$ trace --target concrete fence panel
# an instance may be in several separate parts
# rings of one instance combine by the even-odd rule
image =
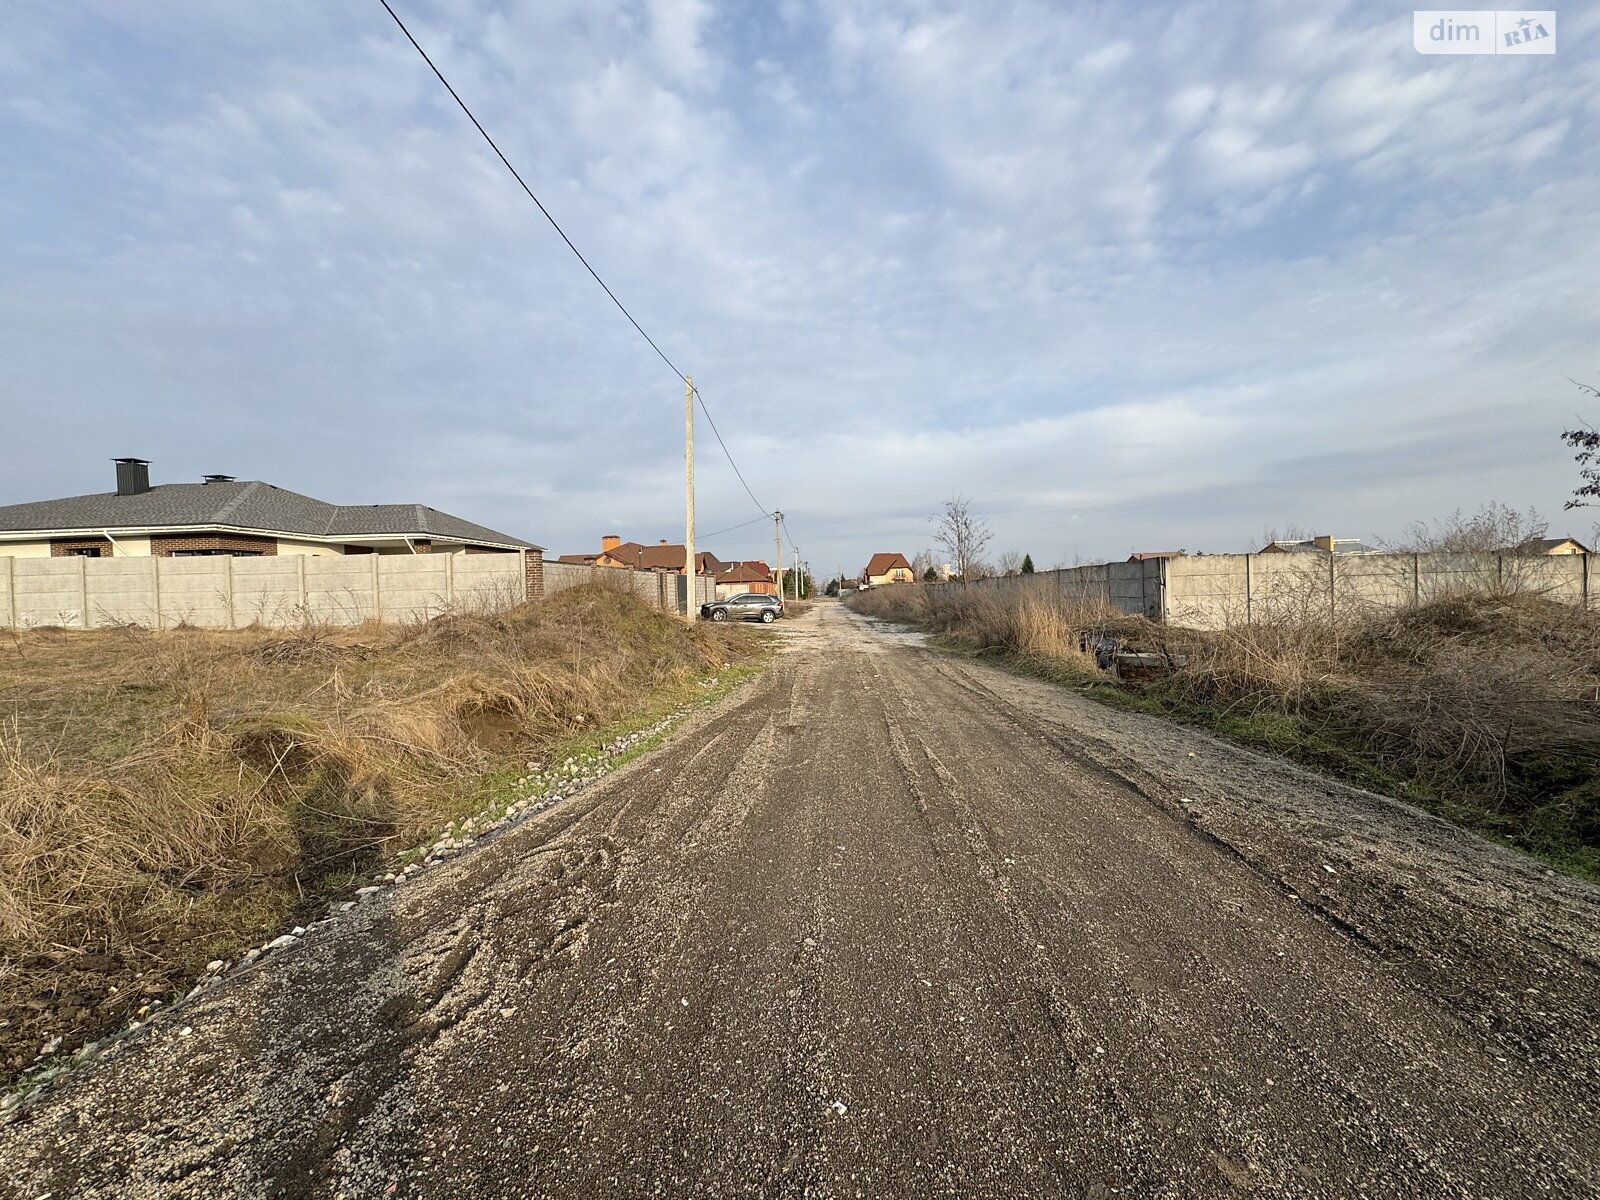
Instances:
[[[1109,603],[1121,612],[1145,616],[1153,620],[1161,620],[1163,612],[1163,604],[1161,564],[1159,560],[1108,564]]]
[[[305,614],[310,622],[337,625],[355,625],[369,619],[378,619],[379,610],[378,601],[379,578],[376,566],[380,555],[358,555],[354,556],[299,556],[305,582]],[[408,571],[424,570],[431,574],[431,563],[420,569],[409,564],[423,556],[409,556],[395,560],[406,562]]]
[[[1410,554],[1381,554],[1335,556],[1334,563],[1336,602],[1341,613],[1352,613],[1367,609],[1392,609],[1416,602],[1416,584],[1418,556]]]
[[[1208,555],[1191,559],[1169,561],[1167,576],[1168,619],[1172,624],[1193,627],[1221,627],[1247,623],[1252,619],[1250,555]]]
[[[455,587],[454,559],[468,557],[448,554],[409,556],[370,555],[369,571],[376,571],[376,577],[372,579],[374,603],[373,618],[388,622],[405,622],[428,619],[451,609]]]
[[[233,559],[223,556],[157,558],[155,577],[158,593],[155,597],[159,628],[172,628],[183,625],[205,628],[226,628],[232,626],[229,571]],[[89,560],[89,568],[95,574],[116,560]]]
[[[1336,578],[1332,556],[1321,554],[1265,554],[1233,557],[1248,559],[1250,570],[1248,582],[1249,619],[1254,622],[1326,618],[1333,612]],[[1194,625],[1198,628],[1218,628],[1226,614],[1214,614],[1209,624],[1196,612]],[[1190,566],[1184,562],[1170,568],[1173,577],[1187,574]]]
[[[11,562],[13,598],[17,624],[26,627],[49,626],[86,627],[87,606],[84,588],[86,559],[12,558]]]
[[[233,593],[233,627],[242,628],[257,624],[269,627],[288,627],[304,623],[305,601],[299,555],[245,557],[229,559],[229,572]]]
[[[469,611],[492,611],[523,602],[526,598],[526,576],[520,557],[494,554],[469,555],[446,555],[452,564],[449,599],[452,607]]]
[[[114,558],[102,562],[85,560],[84,579],[88,600],[88,624],[92,627],[131,625],[152,627],[156,624],[155,577],[159,560],[152,558]]]

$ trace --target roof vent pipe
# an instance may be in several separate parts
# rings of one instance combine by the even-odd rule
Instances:
[[[130,496],[142,494],[150,491],[148,460],[128,457],[115,459],[117,485],[116,494],[120,496]]]
[[[235,477],[231,475],[220,474],[207,474],[202,477],[204,484],[235,482]]]

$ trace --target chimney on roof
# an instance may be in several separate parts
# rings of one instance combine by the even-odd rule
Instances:
[[[665,546],[669,544],[667,539],[660,539],[658,545]]]
[[[131,496],[145,493],[150,490],[148,460],[129,457],[115,459],[117,484],[116,494],[120,496]]]
[[[235,482],[235,477],[231,475],[220,474],[207,474],[202,477],[204,484]]]
[[[602,538],[602,553],[608,553],[614,550],[621,544],[621,538],[617,535],[604,535]]]

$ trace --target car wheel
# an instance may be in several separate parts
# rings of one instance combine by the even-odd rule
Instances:
[[[727,620],[727,611],[724,609],[715,609],[711,615],[711,620],[718,622],[722,622]]]
[[[771,609],[767,609],[762,612],[760,619],[764,623],[771,623],[775,618],[775,614]]]

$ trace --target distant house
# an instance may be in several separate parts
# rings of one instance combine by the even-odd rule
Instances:
[[[1363,544],[1359,539],[1343,539],[1324,535],[1304,540],[1278,540],[1269,543],[1257,553],[1321,553],[1339,556],[1381,553],[1380,549]]]
[[[1516,549],[1516,553],[1546,555],[1565,555],[1588,554],[1590,550],[1574,538],[1532,538],[1520,544]]]
[[[723,571],[715,576],[716,595],[718,599],[746,593],[777,594],[777,585],[771,580],[771,572],[765,569],[765,563],[737,563],[727,565]]]
[[[116,459],[116,491],[0,507],[0,556],[151,557],[476,553],[527,553],[542,556],[542,547],[421,504],[336,505],[260,481],[239,481],[227,475],[206,475],[200,483],[150,484],[148,460]]]
[[[863,581],[871,586],[879,586],[892,583],[905,583],[914,581],[914,573],[910,563],[903,554],[895,553],[881,552],[873,555],[863,574]]]
[[[684,544],[672,544],[663,539],[654,545],[622,540],[618,535],[607,535],[602,538],[601,548],[597,553],[562,555],[559,560],[587,565],[682,574],[686,564],[686,549]],[[709,552],[696,552],[697,574],[716,576],[728,565]]]
[[[1141,562],[1149,560],[1158,560],[1185,556],[1187,551],[1181,549],[1176,550],[1149,552],[1135,552],[1129,556],[1128,562]]]

